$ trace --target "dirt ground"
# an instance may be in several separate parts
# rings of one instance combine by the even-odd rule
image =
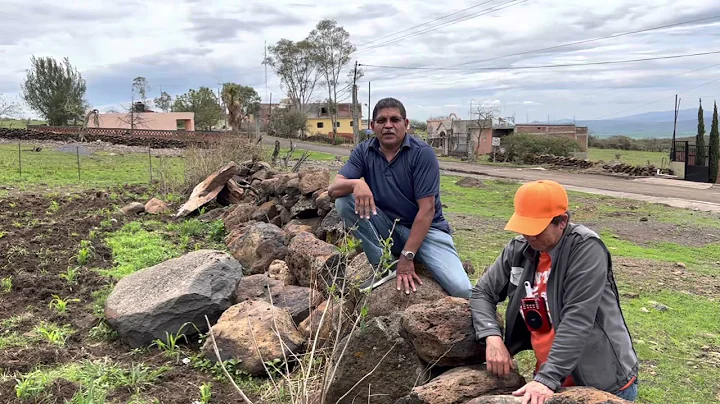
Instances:
[[[110,268],[112,264],[111,252],[102,242],[105,234],[121,227],[125,219],[119,216],[109,219],[107,214],[131,199],[123,200],[124,193],[143,194],[143,189],[129,187],[112,191],[120,195],[119,200],[111,201],[107,192],[94,191],[51,197],[40,194],[24,194],[0,199],[0,278],[12,277],[12,291],[0,295],[0,320],[22,315],[25,319],[10,330],[0,330],[0,333],[12,331],[25,336],[32,336],[34,327],[43,321],[70,325],[74,331],[62,348],[45,342],[35,342],[24,348],[11,347],[0,350],[0,374],[27,373],[38,366],[54,367],[75,361],[108,358],[127,367],[140,361],[154,366],[171,365],[170,369],[144,393],[149,397],[155,397],[164,403],[189,402],[198,397],[198,386],[213,378],[208,374],[191,368],[186,365],[172,363],[157,350],[138,356],[132,356],[130,348],[118,341],[97,341],[89,337],[89,331],[101,321],[93,312],[94,292],[108,287],[110,281],[89,268]],[[97,233],[92,240],[92,252],[88,261],[79,269],[76,283],[70,284],[60,276],[70,266],[77,266],[77,255],[81,240],[87,240],[91,230]],[[68,381],[58,380],[49,389],[51,396],[40,401],[46,403],[63,403],[70,400],[80,386]],[[213,382],[213,403],[236,403],[234,392],[229,384]],[[3,403],[21,402],[16,397],[14,379],[0,383],[0,394]],[[66,313],[61,315],[49,307],[54,295],[66,298],[80,299],[80,303],[70,303]],[[126,403],[131,395],[130,391],[112,391],[107,399]],[[111,225],[106,227],[100,225],[103,220],[110,220]]]
[[[34,147],[41,147],[48,150],[60,151],[64,148],[71,146],[71,152],[75,154],[75,144],[92,153],[101,152],[114,153],[120,155],[127,153],[147,153],[147,147],[139,146],[130,146],[99,141],[78,143],[43,140],[34,140],[30,141],[22,141],[21,149],[31,149]],[[151,153],[156,156],[174,157],[183,155],[183,149],[175,149],[171,148],[157,149],[153,148]],[[0,144],[10,144],[17,145],[19,141],[0,138]]]

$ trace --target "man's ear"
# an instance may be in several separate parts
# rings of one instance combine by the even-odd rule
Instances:
[[[409,130],[410,129],[409,125],[410,123],[409,119],[405,119],[405,126],[406,130]]]

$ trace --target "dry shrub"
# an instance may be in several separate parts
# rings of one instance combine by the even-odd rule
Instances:
[[[261,159],[263,155],[263,148],[261,143],[245,135],[237,135],[229,134],[221,139],[209,141],[202,146],[193,146],[186,149],[184,154],[185,164],[185,182],[186,192],[190,192],[194,187],[208,176],[222,167],[232,161],[240,165],[245,161],[255,159]]]

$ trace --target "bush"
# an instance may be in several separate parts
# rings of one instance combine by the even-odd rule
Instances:
[[[307,122],[307,116],[304,114],[296,110],[286,110],[277,113],[273,118],[273,123],[270,135],[286,138],[298,138],[300,133],[306,128]]]
[[[502,148],[506,151],[500,158],[504,161],[525,162],[531,162],[535,156],[546,154],[550,154],[558,156],[569,156],[573,153],[581,150],[579,145],[575,140],[562,136],[535,135],[529,134],[514,134],[503,138],[502,143]]]

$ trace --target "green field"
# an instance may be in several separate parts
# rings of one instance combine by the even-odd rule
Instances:
[[[28,122],[27,120],[11,119],[0,119],[0,128],[12,128],[16,129],[21,128],[26,128]],[[31,120],[29,125],[42,125],[47,123],[46,121],[38,120]]]
[[[569,192],[574,222],[597,224],[591,227],[600,233],[613,255],[615,275],[622,295],[621,302],[641,363],[639,403],[715,403],[720,397],[720,307],[720,281],[717,277],[720,243],[707,241],[706,234],[718,234],[720,215],[577,192]],[[114,205],[101,211],[108,216],[93,233],[105,231],[102,236],[76,235],[92,241],[93,249],[108,251],[111,257],[104,268],[93,270],[113,281],[140,269],[199,248],[224,249],[222,221],[204,223],[196,219],[172,220],[166,216],[129,219],[115,225],[110,221],[112,211],[126,201],[136,198],[145,200],[151,196],[152,188],[144,195],[110,195]],[[64,378],[86,388],[93,386],[97,378],[105,378],[101,394],[122,391],[132,386],[134,402],[153,402],[154,392],[163,390],[158,386],[170,386],[159,376],[171,369],[181,369],[174,382],[179,382],[191,370],[204,369],[216,395],[232,397],[232,388],[188,347],[177,347],[177,354],[191,359],[190,367],[178,363],[178,357],[170,356],[163,360],[157,347],[124,353],[138,362],[130,365],[116,357],[107,358],[103,368],[86,360],[75,360],[5,377],[18,381],[19,388],[49,389],[53,381]],[[442,202],[447,206],[444,211],[455,231],[454,238],[461,258],[470,261],[476,269],[471,279],[474,283],[514,234],[502,230],[512,212],[513,196],[519,184],[509,181],[484,181],[482,188],[464,188],[455,184],[460,177],[442,176],[441,181]],[[77,181],[77,155],[49,150],[22,153],[23,177],[19,174],[16,145],[0,145],[0,183],[30,187],[40,185],[88,188],[108,187],[121,184],[146,184],[150,181],[148,156],[144,153],[117,155],[102,153],[81,157],[81,179]],[[31,316],[0,318],[0,327],[7,330],[0,338],[0,350],[41,349],[49,344],[28,330],[45,329],[60,335],[76,332]],[[268,395],[272,388],[265,379],[251,378],[237,373],[236,380],[248,393],[272,403],[288,402]],[[41,225],[63,209],[51,207],[57,196],[48,194],[46,217],[38,223],[23,215],[5,224],[7,235],[16,229]],[[73,316],[97,315],[109,290],[104,284],[94,291],[95,300],[76,304]],[[112,331],[101,323],[91,330],[100,342],[118,350]],[[181,178],[184,167],[183,158],[164,158],[165,171]],[[532,353],[524,352],[518,356],[521,372],[528,378],[534,365]],[[688,237],[681,240],[672,238],[668,231],[675,227],[683,228]],[[332,160],[335,156],[324,153],[311,153],[311,159]],[[142,379],[132,378],[132,383],[118,376],[135,372]],[[48,249],[32,252],[39,254],[57,253]],[[12,195],[5,202],[0,194],[0,202],[14,204]],[[153,167],[159,167],[160,158],[153,158]]]
[[[649,163],[659,167],[663,166],[668,167],[669,154],[662,152],[655,152],[637,151],[610,149],[600,149],[590,148],[588,152],[588,159],[592,161],[597,161],[601,160],[606,163],[617,160],[618,155],[621,162],[632,165],[645,165]]]

